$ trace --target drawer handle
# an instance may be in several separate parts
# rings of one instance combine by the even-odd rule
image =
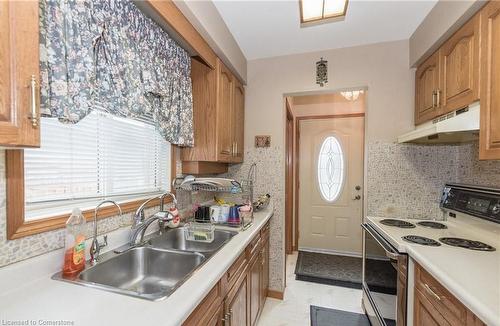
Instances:
[[[428,284],[424,283],[424,286],[423,284],[424,289],[436,299],[439,301],[441,301],[442,300],[440,296],[433,291]]]
[[[38,128],[39,124],[38,110],[37,105],[37,83],[35,75],[32,75],[30,80],[30,84],[31,114],[29,118],[30,118],[33,128]]]
[[[222,321],[224,325],[225,326],[230,326],[231,322],[231,318],[230,313],[226,313],[223,318]]]

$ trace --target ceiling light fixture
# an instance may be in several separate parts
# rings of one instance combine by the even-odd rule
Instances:
[[[351,101],[356,101],[362,93],[363,95],[364,93],[363,89],[358,91],[349,91],[341,92],[341,94],[346,100]]]
[[[346,13],[348,4],[348,0],[299,0],[300,14],[301,22],[301,26],[306,26],[319,23],[334,21],[345,18]]]

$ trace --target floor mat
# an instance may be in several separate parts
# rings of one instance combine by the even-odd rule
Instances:
[[[324,284],[355,288],[361,289],[362,277],[362,258],[311,252],[299,251],[295,272],[297,280],[313,282]],[[370,273],[366,274],[367,281],[370,285],[370,288],[376,288],[376,291],[389,294],[396,294],[396,289],[393,284],[396,284],[397,274],[395,270],[392,266],[378,260],[370,260]]]
[[[366,315],[333,309],[314,306],[310,305],[311,326],[371,326]]]

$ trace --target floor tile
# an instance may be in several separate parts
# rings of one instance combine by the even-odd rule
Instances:
[[[354,289],[295,280],[295,266],[297,258],[297,253],[287,256],[286,284],[287,284],[284,295],[284,300],[279,300],[271,298],[267,299],[257,326],[305,326],[310,325],[310,305],[315,305],[323,307],[349,311],[358,313],[362,313],[361,300],[362,292],[358,289]]]

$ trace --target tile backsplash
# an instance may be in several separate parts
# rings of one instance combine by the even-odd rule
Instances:
[[[458,166],[458,158],[459,146],[433,145],[399,144],[383,142],[368,142],[368,164],[367,169],[368,173],[367,190],[367,215],[376,216],[407,218],[433,218],[441,215],[438,203],[443,185],[448,182],[457,182]]]
[[[257,163],[256,173],[257,177],[254,186],[254,198],[269,192],[274,209],[274,214],[270,221],[270,289],[282,292],[284,284],[284,266],[285,262],[284,247],[284,191],[285,187],[284,176],[284,163],[282,155],[282,149],[278,146],[272,145],[271,147],[263,148],[253,148],[245,150],[245,158],[244,163],[230,166],[229,170],[226,176],[238,180],[247,179],[249,170],[252,163]]]
[[[447,182],[482,185],[500,189],[500,161],[478,161],[478,142],[453,145],[432,145],[398,144],[383,142],[368,142],[368,154],[367,215],[390,217],[413,218],[432,218],[442,216],[438,204],[443,186]]]

